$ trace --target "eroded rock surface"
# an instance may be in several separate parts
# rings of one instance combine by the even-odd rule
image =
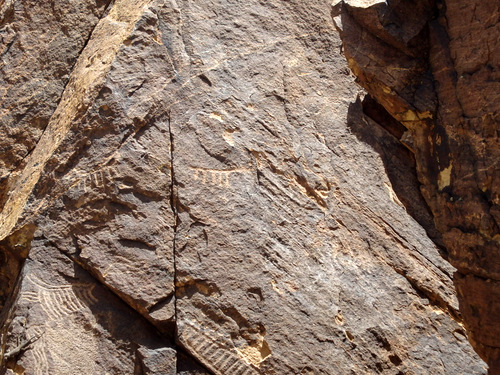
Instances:
[[[500,9],[497,1],[421,1],[410,4],[398,1],[344,1],[335,5],[333,14],[343,39],[346,57],[359,82],[393,118],[405,127],[406,132],[398,138],[414,152],[422,193],[432,212],[437,229],[441,232],[450,262],[459,270],[455,278],[461,309],[471,342],[484,359],[490,363],[491,373],[500,373],[499,311],[500,241],[499,195],[500,157],[498,103],[500,92]]]
[[[32,152],[8,176],[1,221],[2,273],[9,280],[2,289],[2,369],[8,374],[224,374],[486,374],[485,365],[471,348],[460,320],[452,278],[454,269],[441,255],[442,250],[425,233],[438,238],[415,184],[415,172],[403,167],[413,159],[402,148],[395,158],[387,151],[399,143],[395,137],[379,126],[376,133],[387,141],[382,148],[358,136],[377,124],[363,112],[358,90],[340,52],[341,43],[331,18],[329,1],[180,2],[165,0],[138,1],[118,0],[108,6],[77,59],[56,107],[41,107],[52,113]],[[13,44],[8,53],[23,53]],[[75,50],[68,45],[68,60]]]
[[[0,4],[0,53],[2,58],[0,69],[1,114],[0,119],[0,148],[2,155],[0,162],[0,197],[3,204],[5,189],[9,187],[7,177],[21,164],[24,159],[35,147],[56,108],[74,65],[77,59],[88,40],[93,29],[104,12],[109,1],[66,1],[48,2],[3,0]]]

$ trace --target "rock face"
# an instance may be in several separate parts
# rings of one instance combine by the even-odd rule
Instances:
[[[463,328],[452,278],[455,270],[443,257],[441,243],[449,240],[439,221],[437,231],[427,208],[418,187],[412,154],[394,136],[401,130],[396,120],[388,132],[375,117],[382,112],[375,102],[363,101],[341,53],[341,42],[331,17],[329,1],[235,1],[116,0],[112,2],[68,1],[53,5],[8,0],[2,2],[2,85],[6,93],[1,128],[3,142],[0,229],[1,364],[5,374],[396,374],[486,374],[486,364],[474,353]],[[434,100],[432,89],[421,100]]]
[[[344,43],[346,57],[359,82],[391,118],[404,126],[404,134],[398,137],[414,152],[422,193],[431,210],[451,262],[457,269],[454,279],[466,328],[471,342],[480,355],[489,363],[492,373],[500,373],[500,298],[500,167],[499,119],[500,73],[500,5],[495,1],[429,1],[416,2],[410,5],[399,1],[345,1],[334,6],[334,15]]]

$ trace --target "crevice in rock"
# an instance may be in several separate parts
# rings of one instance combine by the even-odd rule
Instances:
[[[1,329],[0,334],[0,375],[4,375],[8,369],[7,362],[6,354],[8,354],[7,343],[8,333],[12,319],[11,315],[13,307],[18,296],[19,288],[21,284],[22,278],[21,278],[24,262],[20,269],[17,276],[14,286],[9,295],[8,299],[0,313],[0,325]]]
[[[23,269],[30,252],[36,226],[32,224],[29,224],[16,231],[0,242],[0,257],[4,255],[8,256],[9,263],[0,264],[0,371],[0,375],[5,375],[9,369],[17,373],[24,374],[24,370],[21,366],[17,364],[17,358],[30,348],[31,344],[39,339],[41,335],[23,339],[18,341],[16,345],[8,347],[8,339],[16,304],[19,296],[19,292],[23,279]]]
[[[160,310],[172,302],[172,301],[175,297],[174,293],[172,291],[172,293],[167,295],[167,296],[160,299],[153,305],[148,309],[148,313],[151,314],[152,314],[157,311]]]
[[[177,275],[176,252],[176,239],[179,221],[177,199],[178,201],[177,192],[176,181],[175,176],[174,159],[175,143],[174,136],[172,131],[171,122],[171,116],[170,111],[167,115],[167,122],[170,141],[169,147],[170,157],[170,205],[174,216],[173,229],[173,240],[172,247],[174,275],[174,322],[177,323],[177,305],[176,301],[177,285]]]
[[[403,135],[407,130],[405,126],[391,116],[384,107],[368,94],[367,94],[361,102],[364,114],[372,119],[383,128],[397,139],[400,141]]]
[[[170,163],[170,206],[174,216],[173,227],[172,253],[172,257],[174,273],[173,279],[174,285],[173,304],[174,302],[174,332],[175,342],[178,343],[177,336],[178,309],[177,302],[177,284],[178,274],[176,258],[176,240],[179,222],[178,209],[178,202],[175,174],[174,160],[175,142],[171,124],[171,113],[167,112],[167,123],[170,141],[169,143]],[[177,345],[176,350],[177,350],[176,373],[179,373],[179,364],[180,356]]]
[[[35,226],[31,224],[20,229],[4,239],[0,243],[0,313],[8,302],[14,289],[25,261],[29,253],[32,237],[35,230]]]
[[[107,0],[106,4],[102,13],[99,17],[93,28],[90,31],[82,47],[79,51],[77,55],[73,64],[69,70],[68,77],[69,77],[73,71],[81,55],[87,46],[93,35],[94,31],[99,24],[99,23],[109,12],[111,8],[114,3],[114,0]],[[71,80],[68,79],[62,92],[63,94],[66,89],[67,84]],[[59,99],[63,98],[62,97],[62,93],[61,95]]]
[[[420,190],[420,184],[417,174],[415,157],[411,148],[402,139],[407,132],[406,127],[389,114],[382,105],[368,94],[364,99],[350,106],[348,116],[348,126],[359,140],[371,146],[380,156],[395,194],[406,210],[426,231],[430,239],[434,242],[443,258],[448,261],[448,252],[444,245],[441,233],[437,230],[432,213]]]
[[[177,345],[176,351],[177,349],[177,374],[182,375],[212,375],[214,374],[207,369],[196,359],[192,356],[185,350]]]
[[[174,291],[173,295],[174,309],[174,330],[173,334],[175,339],[175,348],[177,353],[176,368],[176,373],[186,375],[194,374],[203,375],[212,375],[212,373],[208,370],[194,357],[189,354],[183,347],[179,345],[177,325],[178,323],[178,307],[177,302],[178,292],[178,278],[179,274],[177,264],[177,241],[178,229],[180,222],[179,211],[189,212],[188,208],[183,206],[179,201],[177,188],[178,186],[175,171],[175,139],[172,127],[171,113],[167,112],[167,123],[170,140],[170,174],[171,178],[170,183],[170,206],[174,216],[173,229],[173,239],[172,246],[174,277]],[[193,217],[189,214],[195,223],[199,222],[197,218]]]

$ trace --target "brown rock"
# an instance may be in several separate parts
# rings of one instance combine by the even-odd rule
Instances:
[[[346,57],[359,82],[385,109],[394,118],[407,128],[410,136],[423,196],[432,211],[437,228],[441,233],[450,261],[458,270],[455,279],[461,308],[471,341],[480,355],[490,364],[491,373],[497,373],[500,342],[492,337],[499,337],[499,312],[494,303],[487,302],[498,293],[500,246],[498,183],[500,156],[500,145],[498,139],[498,109],[500,53],[500,41],[499,5],[494,1],[477,1],[419,2],[409,5],[404,2],[358,1],[343,1],[334,7],[334,16],[343,39]]]
[[[149,375],[173,375],[177,374],[176,363],[176,351],[170,348],[161,348],[156,350],[140,348],[138,351],[140,364],[140,374]]]
[[[6,180],[10,173],[15,170],[35,147],[48,123],[59,101],[75,63],[100,17],[102,16],[109,1],[97,1],[83,0],[50,2],[5,0],[0,3],[0,52],[2,59],[0,66],[0,90],[2,97],[0,105],[0,151],[2,155],[0,162],[0,202],[4,202],[5,187],[16,185]]]
[[[170,346],[169,341],[158,336],[155,329],[139,315],[120,300],[44,238],[36,232],[30,253],[30,258],[25,263],[17,290],[15,308],[11,310],[2,328],[2,336],[8,338],[2,343],[7,354],[24,341],[32,339],[32,343],[14,356],[3,355],[8,374],[19,373],[53,373],[66,374],[107,373],[133,373],[137,361],[144,361],[142,352],[161,351]],[[156,372],[141,372],[147,374]]]
[[[365,115],[339,47],[341,43],[330,16],[330,5],[322,1],[177,2],[166,0],[138,1],[116,0],[104,14],[78,58],[45,130],[35,148],[9,178],[8,193],[0,219],[0,231],[10,283],[2,323],[2,353],[10,353],[20,340],[32,340],[15,355],[2,359],[6,373],[81,374],[362,374],[485,374],[484,364],[472,350],[461,327],[452,277],[454,270],[398,198],[401,190],[409,192],[408,206],[431,233],[433,224],[415,185],[415,173],[403,166],[413,159],[391,134],[378,127],[375,133],[386,140],[382,148],[359,140],[375,123]],[[388,151],[399,146],[395,158]]]

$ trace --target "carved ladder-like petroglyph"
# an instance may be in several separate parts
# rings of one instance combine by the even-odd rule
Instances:
[[[193,179],[196,181],[200,181],[204,184],[209,184],[213,185],[227,188],[231,186],[231,175],[247,172],[250,170],[243,168],[239,168],[220,170],[203,168],[195,167],[189,167],[193,172]]]
[[[117,174],[114,167],[105,167],[82,177],[81,178],[77,185],[78,190],[82,191],[87,194],[89,188],[101,189],[106,188],[114,179]]]
[[[238,354],[236,350],[226,347],[213,338],[217,336],[214,331],[209,335],[200,328],[191,323],[186,322],[179,337],[184,346],[209,369],[218,375],[257,375],[261,373],[251,365],[244,361]]]

